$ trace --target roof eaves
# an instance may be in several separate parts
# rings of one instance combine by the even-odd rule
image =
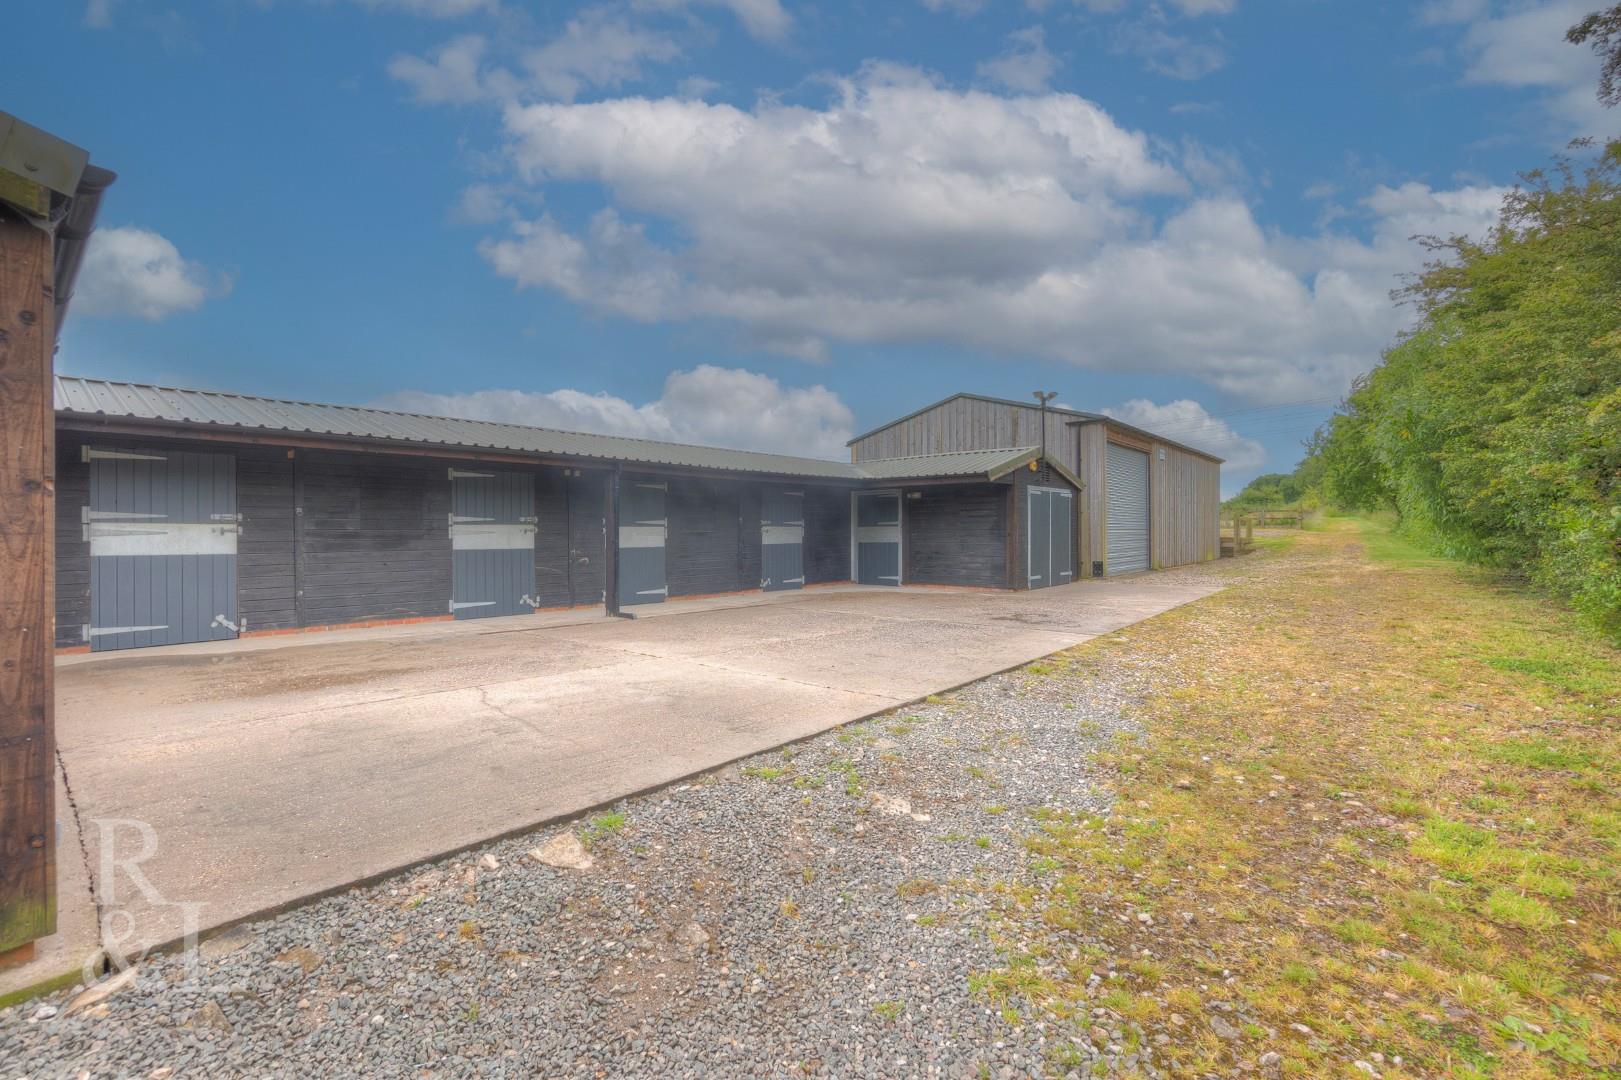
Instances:
[[[1223,465],[1225,460],[1206,451],[1172,440],[1147,429],[1141,428],[1108,416],[1100,415],[1086,420],[1068,421],[1069,424],[1082,425],[1099,422],[1121,428],[1145,438],[1171,446]]]
[[[833,483],[857,483],[868,478],[839,462],[828,462],[832,471],[801,472],[762,465],[751,467],[720,464],[697,464],[683,461],[593,453],[576,450],[550,451],[490,443],[448,442],[407,435],[380,435],[351,432],[303,430],[215,421],[198,421],[142,417],[137,415],[58,409],[58,419],[102,423],[110,420],[127,422],[153,434],[206,430],[247,438],[281,435],[289,439],[308,438],[352,445],[358,450],[404,445],[444,452],[447,457],[462,454],[492,454],[543,461],[590,461],[602,467],[620,466],[634,471],[668,469],[695,470],[707,473],[786,478],[795,482],[822,481]]]
[[[1029,448],[991,467],[986,473],[986,479],[993,481],[1033,461],[1040,459],[1042,455],[1040,448]]]
[[[1085,485],[1081,479],[1058,459],[1049,455],[1043,455],[1039,449],[1032,449],[1016,459],[994,468],[987,475],[987,479],[993,481],[1036,460],[1044,460],[1047,465],[1073,485],[1078,490],[1085,490]]]

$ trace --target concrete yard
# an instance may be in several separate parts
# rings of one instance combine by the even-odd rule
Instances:
[[[63,658],[58,662],[58,738],[70,799],[59,804],[61,932],[33,965],[0,974],[0,994],[74,967],[98,948],[89,878],[126,951],[181,936],[189,909],[203,930],[583,810],[950,688],[1112,631],[1217,591],[1217,579],[1196,566],[1024,593],[845,587],[675,603],[640,610],[636,621],[573,613],[286,637]],[[134,875],[108,859],[137,859]]]

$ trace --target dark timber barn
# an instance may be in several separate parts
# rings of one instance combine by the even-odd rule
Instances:
[[[852,463],[365,409],[59,376],[56,383],[58,442],[57,647],[97,651],[401,621],[482,617],[602,604],[612,611],[675,598],[836,583],[1038,588],[1069,583],[1090,573],[1124,569],[1110,538],[1128,530],[1115,522],[1112,491],[1140,484],[1143,543],[1155,566],[1215,557],[1215,460],[1105,419],[1050,409],[1046,442],[1023,414],[943,439],[919,421],[961,399],[1021,410],[993,399],[954,398],[852,442]],[[1140,478],[1116,481],[1112,447],[1142,453]]]

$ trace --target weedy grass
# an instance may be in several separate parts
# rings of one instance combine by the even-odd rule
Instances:
[[[588,849],[603,839],[620,831],[625,827],[627,819],[623,812],[613,811],[599,814],[590,818],[581,833],[581,842]]]
[[[905,1003],[901,1001],[885,1001],[873,1004],[872,1011],[874,1017],[886,1023],[893,1023],[905,1012]]]
[[[1034,809],[1036,830],[1023,838],[1029,873],[990,886],[1004,965],[971,981],[1006,1016],[1083,1026],[1095,1007],[1151,1021],[1163,1009],[1196,1018],[1154,1054],[1171,1075],[1229,1074],[1275,1050],[1285,1077],[1362,1076],[1353,1063],[1380,1053],[1383,1077],[1559,1077],[1621,1072],[1621,655],[1573,614],[1534,594],[1412,547],[1380,524],[1333,519],[1256,557],[1251,581],[1133,628],[1129,642],[1103,638],[1065,653],[1049,679],[1081,689],[1102,665],[1152,664],[1153,688],[1129,713],[1146,735],[1101,753],[1117,795],[1116,812],[1102,817]],[[1088,989],[1094,959],[1073,960],[1076,940],[1124,965],[1151,948],[1154,966]],[[1250,1018],[1235,1039],[1212,1038],[1202,1019],[1217,1001]]]

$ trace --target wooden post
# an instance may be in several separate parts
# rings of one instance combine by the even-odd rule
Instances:
[[[0,205],[0,775],[0,953],[14,953],[56,930],[56,895],[54,816],[54,565],[55,461],[53,372],[54,329],[53,244],[51,235]]]

